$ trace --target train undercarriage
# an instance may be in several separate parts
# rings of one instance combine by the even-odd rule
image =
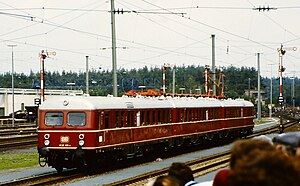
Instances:
[[[183,147],[198,146],[205,146],[206,142],[214,143],[221,141],[224,141],[219,139],[230,139],[241,138],[252,134],[252,127],[247,128],[231,130],[224,130],[216,132],[212,132],[203,134],[197,134],[153,141],[149,142],[134,144],[130,144],[122,146],[117,146],[109,148],[93,150],[87,150],[81,147],[72,150],[60,149],[49,149],[46,147],[38,148],[39,158],[39,163],[42,167],[47,165],[54,168],[59,172],[63,172],[63,168],[81,168],[88,169],[96,167],[103,167],[108,165],[113,164],[117,161],[124,161],[130,159],[141,157],[153,156],[158,156],[165,152],[169,152],[175,149],[182,149]]]

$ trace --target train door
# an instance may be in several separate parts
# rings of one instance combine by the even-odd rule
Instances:
[[[100,130],[101,129],[103,129],[114,128],[115,126],[114,122],[113,122],[109,119],[113,117],[109,116],[112,114],[109,110],[104,110],[106,111],[101,111],[99,115]]]

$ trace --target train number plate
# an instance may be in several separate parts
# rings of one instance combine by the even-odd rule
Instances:
[[[61,136],[60,138],[60,142],[63,143],[68,143],[69,141],[69,136]]]

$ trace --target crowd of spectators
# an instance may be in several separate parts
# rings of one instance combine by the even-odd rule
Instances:
[[[234,142],[231,151],[231,156],[229,164],[229,168],[225,168],[217,172],[213,181],[213,186],[296,186],[300,185],[298,180],[300,179],[300,132],[292,132],[294,133],[281,134],[273,138],[273,140],[265,136],[251,139],[244,139]],[[191,168],[185,164],[180,162],[174,162],[169,168],[168,175],[161,176],[156,179],[152,185],[155,186],[196,186],[201,184],[195,181]]]

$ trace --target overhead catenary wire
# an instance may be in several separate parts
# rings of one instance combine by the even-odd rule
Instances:
[[[157,49],[157,56],[160,56],[166,54],[174,54],[179,55],[177,54],[184,55],[185,55],[184,52],[179,52],[181,53],[175,52],[170,52],[173,51],[171,50],[176,51],[176,48],[170,48],[174,46],[172,46],[169,48],[163,48],[159,46],[156,46],[150,45],[145,42],[138,42],[131,40],[122,40],[122,38],[118,38],[118,41],[122,42],[126,46],[130,44],[130,48],[132,49],[133,48],[137,49],[142,47],[146,47],[145,48],[141,50],[149,50],[156,51]],[[109,41],[110,39],[110,37],[106,37],[103,34],[104,38],[100,37],[102,36],[98,36],[102,34],[93,33],[91,32],[92,35],[95,34],[94,37],[90,37],[96,39],[102,38],[101,39],[101,41]],[[223,38],[219,37],[217,38],[221,40],[219,41],[227,41],[228,39],[229,38],[221,37]],[[251,51],[249,51],[246,47],[245,49],[246,55],[250,55]],[[55,23],[57,24],[50,25],[48,26],[53,26],[53,28],[60,25],[62,23]],[[21,37],[14,37],[20,41],[21,39]],[[232,42],[230,47],[233,48],[234,46],[234,42],[233,44]],[[178,51],[181,49],[179,48],[184,46],[185,45],[182,45],[178,47]],[[195,57],[199,57],[200,58],[204,56],[198,55],[200,56],[195,55]],[[186,21],[186,25],[189,25],[189,23],[190,22]],[[267,45],[270,45],[263,42],[259,42]],[[66,28],[60,27],[56,27],[59,28],[65,29]],[[224,46],[223,48],[224,52],[226,48]],[[200,26],[198,30],[202,30]],[[236,47],[240,47],[239,45],[235,45]],[[89,12],[95,12],[93,11],[86,11]],[[71,29],[76,27],[70,27]],[[230,41],[233,41],[233,39],[230,39]],[[188,42],[186,46],[188,46],[189,43]],[[127,60],[129,62],[133,60]],[[30,43],[31,42],[27,42],[26,44]],[[169,16],[165,16],[168,18],[169,18]],[[56,48],[60,48],[58,47],[53,47]],[[87,33],[83,33],[84,35]],[[6,39],[6,41],[8,40],[10,39]],[[191,45],[189,46],[193,46],[195,45]],[[78,31],[73,30],[76,32]],[[273,45],[272,48],[274,49]],[[182,17],[179,15],[178,15],[178,16]],[[26,36],[23,37],[26,38]],[[75,53],[77,52],[75,51],[74,51]],[[160,10],[162,9],[157,9]],[[34,37],[36,36],[31,36]],[[276,46],[275,49],[277,48]]]

